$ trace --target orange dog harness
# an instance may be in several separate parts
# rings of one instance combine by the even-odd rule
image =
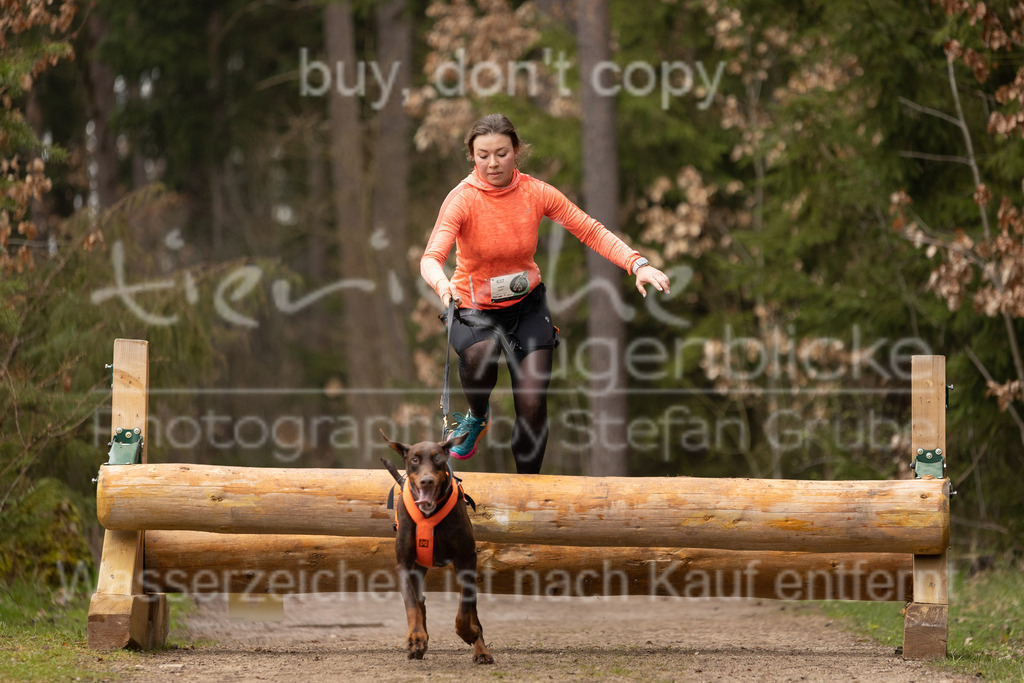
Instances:
[[[416,505],[407,479],[402,485],[402,493],[404,505],[416,527],[415,537],[416,541],[416,561],[419,565],[429,568],[434,566],[434,548],[433,543],[434,529],[454,508],[459,498],[462,494],[461,482],[451,486],[451,493],[443,506],[433,514],[428,517],[424,515]],[[396,505],[395,513],[396,523],[396,530],[398,525],[398,510]]]

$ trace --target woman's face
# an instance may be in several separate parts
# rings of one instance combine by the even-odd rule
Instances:
[[[494,186],[503,186],[508,185],[512,177],[518,155],[518,150],[514,149],[509,135],[501,134],[489,134],[476,137],[473,142],[473,156],[478,175]]]

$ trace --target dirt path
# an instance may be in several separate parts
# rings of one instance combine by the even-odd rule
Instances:
[[[455,598],[446,594],[430,594],[427,601],[431,646],[423,662],[408,662],[401,647],[405,631],[404,612],[399,595],[350,594],[289,596],[268,621],[246,621],[222,599],[208,600],[188,618],[186,633],[172,633],[172,641],[201,643],[193,648],[161,651],[120,672],[129,680],[148,681],[426,681],[460,680],[627,681],[953,681],[920,663],[904,661],[889,648],[852,635],[810,606],[784,602],[633,597],[540,600],[481,595],[480,617],[497,664],[479,667],[471,662],[471,650],[454,635]]]

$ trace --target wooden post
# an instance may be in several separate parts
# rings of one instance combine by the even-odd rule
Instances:
[[[941,554],[925,555],[914,555],[914,598],[906,607],[903,658],[919,660],[944,658],[947,654],[948,618],[948,556],[944,550]],[[912,361],[912,458],[916,461],[919,449],[928,450],[941,449],[942,458],[947,461],[945,411],[946,391],[945,360],[944,356],[913,356]]]
[[[89,648],[101,650],[127,648],[151,649],[163,645],[168,631],[168,609],[165,595],[144,595],[142,583],[144,531],[105,530],[97,589],[91,600],[88,618],[87,635]],[[140,428],[143,440],[142,463],[146,463],[149,370],[148,361],[148,342],[141,340],[116,339],[113,348],[113,372],[111,416],[111,439],[117,428]]]

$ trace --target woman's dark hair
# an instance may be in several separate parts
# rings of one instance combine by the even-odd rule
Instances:
[[[477,120],[471,128],[465,139],[468,160],[473,160],[474,142],[477,137],[493,134],[505,135],[509,137],[514,150],[518,150],[521,159],[525,159],[532,147],[521,140],[513,124],[503,113],[493,113],[485,116]]]

